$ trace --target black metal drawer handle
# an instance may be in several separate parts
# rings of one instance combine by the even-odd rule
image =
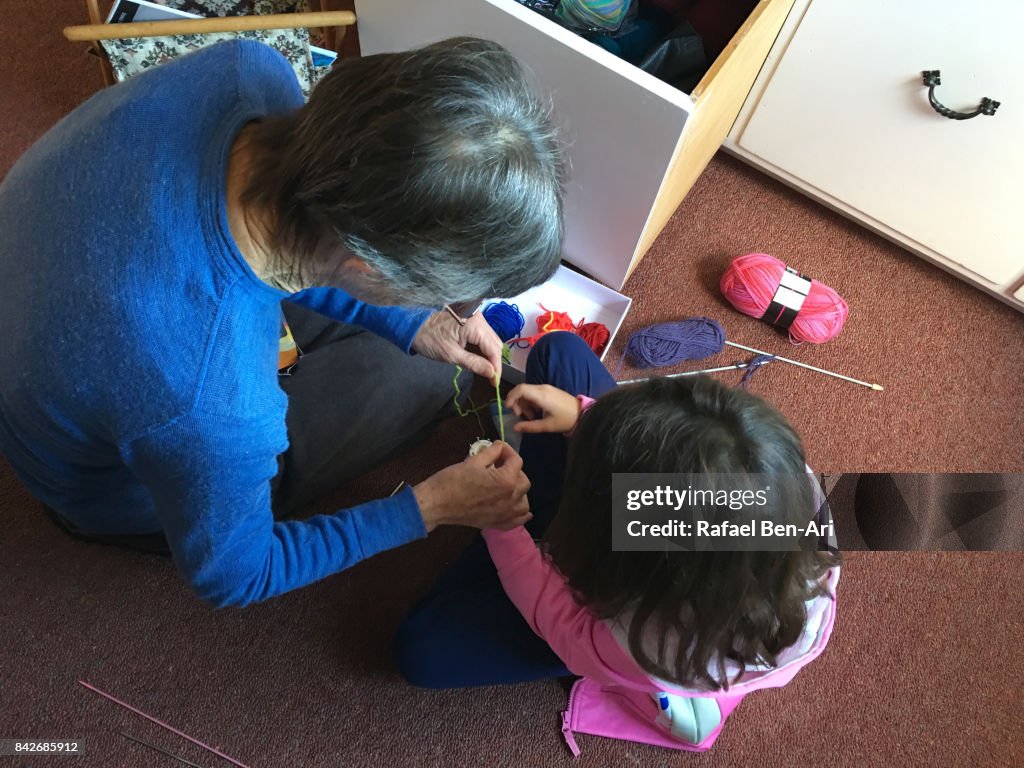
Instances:
[[[966,113],[953,110],[940,103],[935,96],[935,89],[941,82],[939,70],[923,71],[923,85],[929,88],[928,95],[930,104],[936,112],[948,118],[956,120],[965,120],[975,117],[980,114],[992,116],[1000,105],[999,102],[986,97],[982,98],[977,109],[971,113]]]

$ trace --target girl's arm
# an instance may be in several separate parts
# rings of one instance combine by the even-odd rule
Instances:
[[[534,631],[545,640],[573,673],[607,684],[645,684],[649,679],[617,641],[606,623],[577,602],[565,580],[548,558],[539,550],[526,530],[521,526],[510,531],[484,530],[483,535],[506,593]]]
[[[516,431],[523,434],[554,433],[572,434],[581,414],[595,402],[593,398],[583,395],[575,396],[556,387],[546,384],[520,384],[512,389],[507,396],[505,405],[520,419],[515,426]]]

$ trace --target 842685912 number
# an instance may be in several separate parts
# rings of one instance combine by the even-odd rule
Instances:
[[[79,755],[84,754],[84,746],[82,740],[62,739],[0,739],[0,756],[11,756],[29,754],[64,754]]]

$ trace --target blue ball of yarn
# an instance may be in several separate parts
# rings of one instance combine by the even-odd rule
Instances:
[[[657,324],[633,333],[628,340],[625,352],[636,367],[663,367],[684,361],[702,359],[721,352],[725,343],[725,334],[721,325],[710,318],[697,317],[684,320]]]
[[[503,343],[521,337],[525,323],[525,319],[517,305],[500,301],[488,305],[483,311],[484,318],[499,337]]]

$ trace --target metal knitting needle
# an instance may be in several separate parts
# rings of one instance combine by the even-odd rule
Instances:
[[[154,744],[152,744],[125,732],[120,732],[123,737],[166,755],[180,762],[193,768],[205,768],[196,763],[186,759],[172,752]]]
[[[882,385],[870,383],[856,379],[840,374],[783,357],[772,355],[776,360],[792,364],[807,369],[834,377],[869,388],[876,391],[881,391],[885,388]],[[766,352],[740,344],[735,343],[728,341],[724,341],[727,345],[758,354],[767,355],[771,354]]]
[[[647,377],[617,382],[619,386],[647,381],[653,378],[663,378],[667,379],[701,374],[744,369],[752,366],[747,363],[739,363],[732,365],[712,368],[671,374],[659,377]],[[754,367],[758,367],[771,361],[762,361],[757,363]]]

